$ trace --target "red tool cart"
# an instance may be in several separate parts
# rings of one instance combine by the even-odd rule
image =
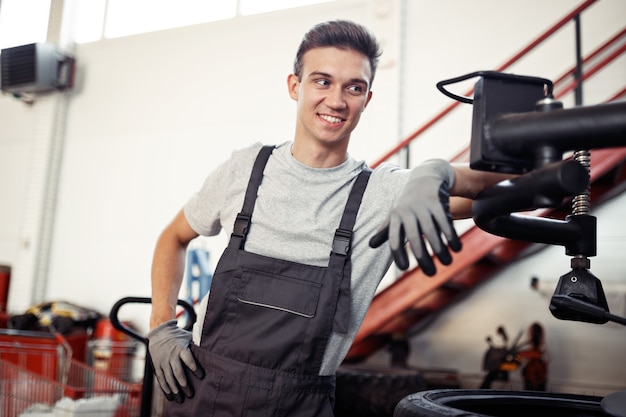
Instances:
[[[44,332],[34,332],[10,330],[1,330],[0,335],[0,415],[4,417],[85,416],[112,417],[138,417],[141,403],[141,385],[124,382],[103,371],[99,371],[72,356],[73,350],[67,339],[60,334],[48,334]]]

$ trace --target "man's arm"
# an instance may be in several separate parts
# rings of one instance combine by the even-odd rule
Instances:
[[[453,187],[450,190],[450,212],[454,219],[462,219],[471,217],[472,200],[483,190],[507,179],[513,178],[515,175],[497,173],[475,170],[471,169],[468,164],[453,164],[455,179]]]
[[[152,264],[152,311],[150,321],[150,331],[147,336],[150,358],[153,364],[156,379],[168,400],[183,401],[185,397],[191,398],[194,394],[194,388],[186,373],[186,367],[199,378],[204,377],[204,370],[198,366],[189,347],[192,339],[191,333],[178,327],[176,317],[176,306],[184,272],[186,249],[190,241],[199,235],[190,226],[181,210],[174,219],[162,232],[157,241]]]
[[[186,250],[188,243],[198,235],[190,226],[182,209],[167,227],[162,232],[157,241],[153,257],[151,278],[152,286],[152,311],[150,321],[151,330],[165,322],[176,318],[176,305],[184,273]]]

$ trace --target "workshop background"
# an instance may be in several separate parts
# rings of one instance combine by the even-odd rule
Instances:
[[[297,47],[305,31],[318,22],[338,18],[354,20],[372,28],[385,51],[373,86],[373,99],[352,138],[351,155],[372,163],[452,103],[434,87],[438,81],[480,70],[496,69],[584,1],[580,0],[527,0],[519,3],[494,0],[337,0],[267,12],[229,16],[212,21],[211,14],[182,17],[169,28],[138,29],[114,27],[114,18],[131,12],[118,9],[125,2],[97,2],[50,0],[37,38],[23,38],[20,44],[49,41],[76,60],[72,88],[43,94],[0,94],[0,264],[12,268],[7,311],[16,315],[36,303],[51,300],[65,300],[106,313],[117,300],[128,295],[149,296],[151,256],[157,236],[212,169],[235,149],[257,141],[274,144],[292,139],[295,104],[287,95],[286,83]],[[503,324],[512,336],[537,321],[544,325],[549,356],[549,386],[552,391],[603,395],[626,387],[625,327],[610,323],[602,325],[555,320],[548,310],[549,299],[559,277],[571,269],[562,247],[536,246],[451,306],[433,315],[429,323],[409,333],[411,367],[455,369],[463,386],[474,387],[481,383],[485,337]],[[619,195],[593,210],[598,219],[598,256],[591,258],[591,271],[602,280],[612,313],[626,316],[626,271],[622,257],[626,250],[625,196]],[[469,145],[472,107],[464,103],[410,146],[410,158],[395,155],[390,161],[411,166],[432,156],[450,159]],[[554,79],[576,64],[575,27],[571,22],[505,71]],[[585,10],[580,19],[580,37],[583,56],[625,28],[626,4],[623,0],[600,0]],[[624,54],[583,85],[583,104],[592,105],[605,101],[626,85],[626,58]],[[183,2],[142,2],[142,15],[133,18],[147,28],[162,15],[174,15],[166,6],[184,9]],[[214,267],[226,238],[220,237],[195,241],[192,247],[207,250]],[[147,310],[128,310],[126,318],[145,331],[147,327]],[[9,14],[10,0],[0,1],[0,29],[16,22]],[[373,367],[389,363],[389,352],[384,348],[366,360]],[[575,105],[573,93],[562,98],[566,108]],[[384,285],[390,285],[399,273],[393,270]],[[24,26],[32,23],[29,15],[18,17]],[[472,86],[468,82],[455,89],[460,94]],[[111,27],[101,24],[106,9]],[[5,28],[0,30],[0,43],[8,38]],[[472,226],[466,221],[458,223],[461,230]]]

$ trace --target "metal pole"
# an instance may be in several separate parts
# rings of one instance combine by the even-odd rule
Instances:
[[[575,96],[575,105],[580,107],[583,103],[583,83],[582,68],[583,62],[582,58],[581,35],[581,31],[580,14],[578,14],[574,17],[575,27],[575,37],[576,59],[576,67],[574,76],[576,81]]]
[[[48,132],[42,132],[42,142],[45,142],[47,153],[45,162],[46,166],[38,180],[41,202],[37,246],[35,257],[31,303],[33,304],[42,302],[46,298],[49,276],[49,270],[56,217],[57,203],[63,159],[65,140],[65,131],[70,95],[70,91],[62,91],[57,93],[55,97],[48,97],[38,103],[41,107],[45,102],[50,106],[39,110],[46,118],[46,123],[39,126],[42,130],[48,128]],[[47,41],[59,45],[61,41],[62,16],[66,4],[66,0],[52,0],[50,10]],[[65,52],[73,52],[73,41],[61,50]]]
[[[405,103],[405,98],[404,89],[402,87],[406,77],[407,37],[407,5],[406,0],[402,0],[400,3],[400,16],[399,55],[398,63],[399,61],[398,78],[399,85],[398,92],[398,99],[399,109],[398,113],[399,117],[398,124],[398,129],[400,136],[403,134],[403,127],[405,119],[403,111]],[[410,142],[402,150],[399,164],[404,168],[411,168],[410,147]]]

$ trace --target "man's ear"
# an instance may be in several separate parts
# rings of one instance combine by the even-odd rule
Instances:
[[[363,112],[369,103],[372,97],[373,92],[370,90],[368,93],[368,95],[366,101],[364,105],[363,110]]]
[[[297,101],[298,99],[298,91],[300,82],[298,77],[294,74],[290,74],[287,79],[287,82],[289,94],[292,99]]]

